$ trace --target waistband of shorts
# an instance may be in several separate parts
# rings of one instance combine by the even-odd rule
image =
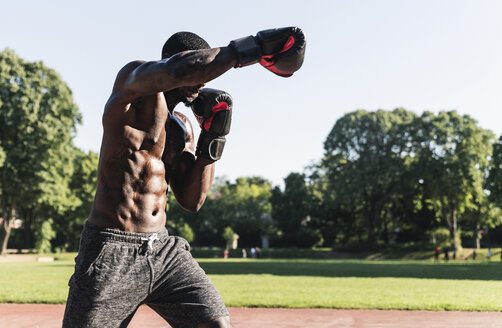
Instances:
[[[147,233],[127,232],[114,229],[100,227],[90,222],[86,221],[82,233],[82,237],[84,237],[96,240],[97,239],[104,242],[118,242],[137,245],[141,245],[150,240],[155,239],[164,242],[169,236],[167,229],[165,227],[159,231],[155,233]]]

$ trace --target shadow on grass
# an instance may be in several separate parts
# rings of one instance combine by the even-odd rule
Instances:
[[[376,278],[380,277],[399,278],[455,279],[462,280],[493,280],[498,281],[502,280],[501,270],[502,264],[498,263],[427,263],[407,262],[399,263],[393,262],[387,263],[383,261],[374,262],[368,261],[361,262],[347,261],[318,261],[304,262],[272,261],[253,261],[253,260],[237,262],[221,260],[223,261],[200,262],[200,264],[207,274],[267,274],[283,276],[308,276],[331,277],[353,277]]]

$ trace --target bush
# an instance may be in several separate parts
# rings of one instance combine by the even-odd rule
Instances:
[[[56,232],[52,228],[53,223],[53,219],[48,219],[41,224],[39,228],[36,232],[36,240],[35,247],[38,253],[41,254],[47,253],[51,253],[51,240],[56,236]]]
[[[184,238],[186,240],[190,243],[194,240],[194,233],[190,226],[186,223],[185,223],[180,227],[178,228],[178,232],[180,237]]]
[[[442,227],[441,227],[434,229],[431,233],[431,241],[433,244],[442,248],[448,248],[452,246],[453,242],[451,238],[450,231],[448,228]],[[457,228],[457,233],[455,237],[456,241],[457,248],[461,248],[462,243],[461,238],[461,230]]]
[[[321,246],[324,242],[323,236],[319,230],[302,227],[298,232],[297,235],[296,246],[300,248],[309,248]]]

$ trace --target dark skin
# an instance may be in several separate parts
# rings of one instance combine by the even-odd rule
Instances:
[[[131,232],[152,233],[160,231],[166,224],[165,210],[169,185],[179,204],[189,211],[197,212],[204,202],[214,177],[214,162],[204,158],[195,158],[194,153],[194,139],[191,124],[185,116],[175,113],[184,123],[188,132],[184,144],[180,147],[170,141],[166,142],[166,121],[169,114],[179,102],[189,102],[196,98],[200,89],[209,81],[219,76],[236,65],[236,59],[233,51],[227,47],[183,52],[161,61],[146,62],[138,61],[132,62],[123,67],[118,74],[110,97],[106,103],[102,121],[104,130],[99,160],[97,189],[92,210],[88,221],[98,226]],[[223,317],[210,322],[199,324],[196,328],[231,327],[228,317]]]
[[[147,62],[136,61],[128,64],[118,73],[111,95],[105,107],[103,118],[104,130],[100,154],[97,189],[89,221],[98,226],[117,229],[122,231],[150,233],[160,231],[166,224],[165,208],[167,199],[166,194],[169,184],[179,204],[189,211],[196,212],[204,202],[214,177],[214,162],[204,158],[195,158],[193,154],[193,133],[187,133],[187,145],[180,154],[173,154],[166,146],[166,132],[165,125],[168,114],[168,108],[172,110],[179,102],[188,102],[196,98],[201,87],[207,82],[221,75],[237,64],[232,50],[227,47],[183,52],[161,61]]]

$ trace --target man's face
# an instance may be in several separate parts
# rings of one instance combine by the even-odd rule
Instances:
[[[178,89],[181,100],[186,106],[188,106],[198,97],[199,93],[201,90],[205,85],[206,84],[201,84],[196,86],[192,86],[182,87]]]

